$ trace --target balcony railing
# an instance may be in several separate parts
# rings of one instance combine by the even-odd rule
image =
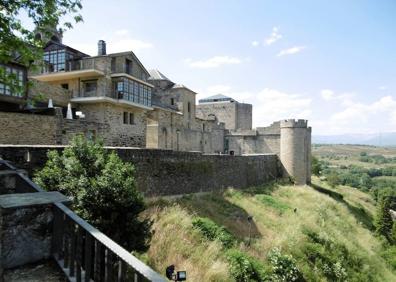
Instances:
[[[105,235],[80,218],[73,212],[61,203],[55,203],[54,212],[53,253],[54,257],[70,278],[75,278],[76,282],[85,281],[134,281],[138,282],[143,281],[165,281],[165,279]]]
[[[50,73],[63,71],[64,72],[75,71],[93,69],[98,69],[97,63],[96,63],[94,58],[81,58],[83,59],[75,60],[70,60],[65,62],[64,69],[56,70],[55,69],[53,65],[49,63],[45,63],[42,67],[41,72],[42,74],[46,74]]]

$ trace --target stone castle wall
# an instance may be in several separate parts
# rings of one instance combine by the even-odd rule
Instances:
[[[166,150],[134,149],[130,148],[108,148],[116,151],[124,161],[132,162],[136,168],[136,176],[139,189],[144,192],[146,196],[152,196],[175,195],[220,190],[228,187],[245,188],[263,184],[280,176],[278,157],[274,154],[251,156],[207,155],[190,152],[178,152]],[[40,168],[45,164],[48,147],[32,146],[0,146],[0,157],[12,161],[20,168],[27,169],[30,174],[35,170]],[[63,147],[55,147],[51,149],[63,150]],[[29,163],[25,160],[29,154]]]

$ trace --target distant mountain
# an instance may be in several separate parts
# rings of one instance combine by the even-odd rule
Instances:
[[[312,142],[318,144],[358,144],[363,145],[386,146],[396,146],[396,132],[384,132],[386,133],[366,134],[354,134],[332,135],[313,135]]]

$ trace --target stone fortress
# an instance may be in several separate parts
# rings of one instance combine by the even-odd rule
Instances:
[[[37,68],[28,72],[26,68],[16,61],[1,65],[7,72],[16,74],[19,85],[25,86],[26,91],[17,92],[0,81],[0,144],[25,145],[65,145],[77,134],[83,134],[88,138],[101,138],[106,146],[121,147],[133,147],[176,151],[197,152],[207,155],[214,154],[221,155],[250,156],[268,154],[276,154],[284,174],[292,177],[297,184],[310,183],[311,129],[305,120],[287,120],[277,121],[267,127],[252,128],[252,105],[239,102],[221,94],[202,99],[196,104],[196,93],[185,85],[173,82],[158,70],[147,70],[132,51],[110,54],[106,53],[106,44],[102,39],[98,43],[98,56],[90,56],[62,43],[62,35],[55,31],[45,48],[42,62],[36,62]]]

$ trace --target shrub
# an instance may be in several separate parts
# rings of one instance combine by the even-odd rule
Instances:
[[[381,256],[386,262],[389,267],[394,271],[396,271],[396,246],[391,246],[387,245],[389,246],[385,246],[383,251],[381,252]]]
[[[327,176],[327,181],[331,187],[335,187],[341,184],[340,178],[339,177],[337,173],[336,172],[332,172],[328,175]]]
[[[387,196],[381,198],[378,204],[377,210],[376,221],[375,219],[376,232],[380,235],[382,235],[386,237],[389,242],[392,242],[392,236],[393,220],[390,213],[391,203],[391,197]]]
[[[304,232],[308,238],[308,242],[305,243],[303,247],[304,253],[312,268],[317,270],[330,281],[373,281],[374,279],[372,272],[372,269],[366,267],[363,258],[349,252],[345,245],[332,240],[325,235],[320,235],[312,230],[304,230]]]
[[[239,282],[256,281],[268,281],[268,277],[263,264],[256,259],[247,255],[239,250],[232,249],[227,252],[227,261],[228,259],[230,270],[229,268],[230,273],[235,280]]]
[[[62,192],[71,198],[73,202],[73,209],[83,218],[128,250],[145,251],[148,247],[148,241],[151,236],[151,222],[147,220],[141,220],[137,217],[145,208],[143,197],[136,187],[134,176],[134,168],[132,164],[123,162],[114,152],[110,153],[104,149],[101,142],[88,141],[82,136],[78,136],[72,140],[70,147],[65,148],[61,155],[56,151],[49,151],[48,160],[44,168],[35,175],[34,181],[46,190],[53,190]]]
[[[280,248],[274,248],[268,253],[268,258],[272,266],[271,277],[271,281],[287,282],[292,281],[305,281],[302,274],[297,266],[295,261],[291,255],[282,255]]]
[[[313,156],[312,155],[311,168],[312,174],[317,175],[315,176],[319,176],[322,170],[322,165],[321,161],[317,158]]]
[[[212,241],[217,240],[219,240],[225,248],[230,248],[234,244],[235,240],[234,236],[224,227],[223,226],[219,226],[214,222],[208,218],[197,217],[193,219],[192,223],[194,228],[198,229],[206,238]]]

